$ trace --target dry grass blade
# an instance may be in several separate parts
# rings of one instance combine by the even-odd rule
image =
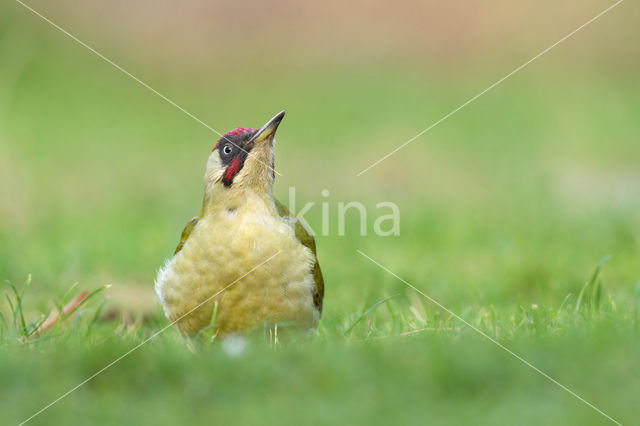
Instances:
[[[89,293],[86,289],[81,292],[62,308],[62,318],[59,312],[52,312],[49,316],[35,331],[34,335],[40,336],[51,329],[62,319],[66,319],[83,304],[88,300]]]

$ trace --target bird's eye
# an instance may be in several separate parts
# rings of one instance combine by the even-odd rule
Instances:
[[[231,154],[232,151],[232,147],[229,145],[225,145],[227,146],[224,146],[223,150],[224,154]]]

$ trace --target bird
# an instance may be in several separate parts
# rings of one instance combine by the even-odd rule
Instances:
[[[316,253],[316,245],[312,232],[279,201],[273,196],[275,134],[285,114],[284,109],[259,129],[239,127],[226,133],[218,140],[208,158],[204,175],[204,196],[200,213],[186,224],[174,253],[158,271],[154,286],[167,318],[176,325],[180,333],[186,337],[194,336],[207,327],[213,327],[215,335],[236,335],[277,323],[312,332],[317,328],[323,308],[324,281]]]

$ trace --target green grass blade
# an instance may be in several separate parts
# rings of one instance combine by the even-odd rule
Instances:
[[[66,319],[75,314],[81,307],[87,303],[98,294],[107,289],[111,286],[107,284],[96,289],[89,293],[85,299],[71,310],[70,312],[65,315],[64,314],[58,322],[58,323],[65,319]]]
[[[583,303],[585,304],[587,308],[592,308],[593,306],[595,291],[595,289],[598,277],[603,266],[609,261],[610,257],[611,256],[607,255],[600,260],[597,265],[591,277],[583,286],[579,294],[578,299],[576,303],[576,312],[580,311]],[[590,293],[587,293],[590,289]]]
[[[107,301],[108,300],[104,299],[102,301],[96,310],[96,311],[93,317],[90,321],[87,327],[87,332],[86,330],[85,336],[89,336],[94,326],[97,322],[103,309],[107,302]]]
[[[213,309],[210,321],[208,325],[199,330],[195,337],[195,341],[196,340],[208,330],[212,329],[214,328],[217,315],[218,304],[217,301],[214,304],[214,309]]]
[[[399,296],[399,294],[395,294],[395,295],[390,296],[383,299],[377,302],[370,307],[359,316],[347,329],[344,333],[345,336],[364,318],[370,314],[372,312],[379,306],[384,303],[393,298]]]

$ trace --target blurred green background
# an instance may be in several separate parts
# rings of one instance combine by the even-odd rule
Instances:
[[[288,424],[608,424],[608,419],[553,384],[355,252],[360,249],[623,424],[637,422],[637,396],[640,389],[638,319],[640,268],[640,98],[637,5],[626,1],[359,178],[357,173],[609,6],[605,1],[516,3],[499,0],[471,3],[461,1],[299,2],[55,2],[37,0],[27,4],[223,134],[236,126],[258,127],[283,108],[288,112],[278,132],[276,195],[286,202],[289,187],[296,187],[296,205],[316,202],[306,218],[315,230],[321,229],[321,202],[330,203],[330,234],[316,237],[326,284],[325,308],[317,339],[272,349],[260,338],[252,339],[241,357],[230,356],[218,343],[191,352],[171,329],[34,419],[33,424],[279,423]],[[0,308],[5,320],[0,333],[0,414],[3,424],[17,424],[166,324],[152,287],[156,271],[175,248],[183,224],[199,210],[205,161],[218,136],[17,3],[0,4],[0,277],[21,287],[30,273],[33,279],[24,301],[25,316],[35,322],[62,300],[70,287],[93,289],[108,283],[104,312],[113,312],[116,320],[63,326],[49,340],[27,341],[13,331],[9,303]],[[401,210],[401,236],[379,237],[371,233],[379,201],[395,201]],[[337,202],[362,201],[368,208],[368,236],[360,237],[358,216],[349,215],[346,236],[337,236]],[[601,259],[609,255],[597,281],[601,294],[578,304],[578,295]],[[369,307],[389,296],[394,297],[367,312]],[[95,311],[100,301],[93,300],[86,312]]]

